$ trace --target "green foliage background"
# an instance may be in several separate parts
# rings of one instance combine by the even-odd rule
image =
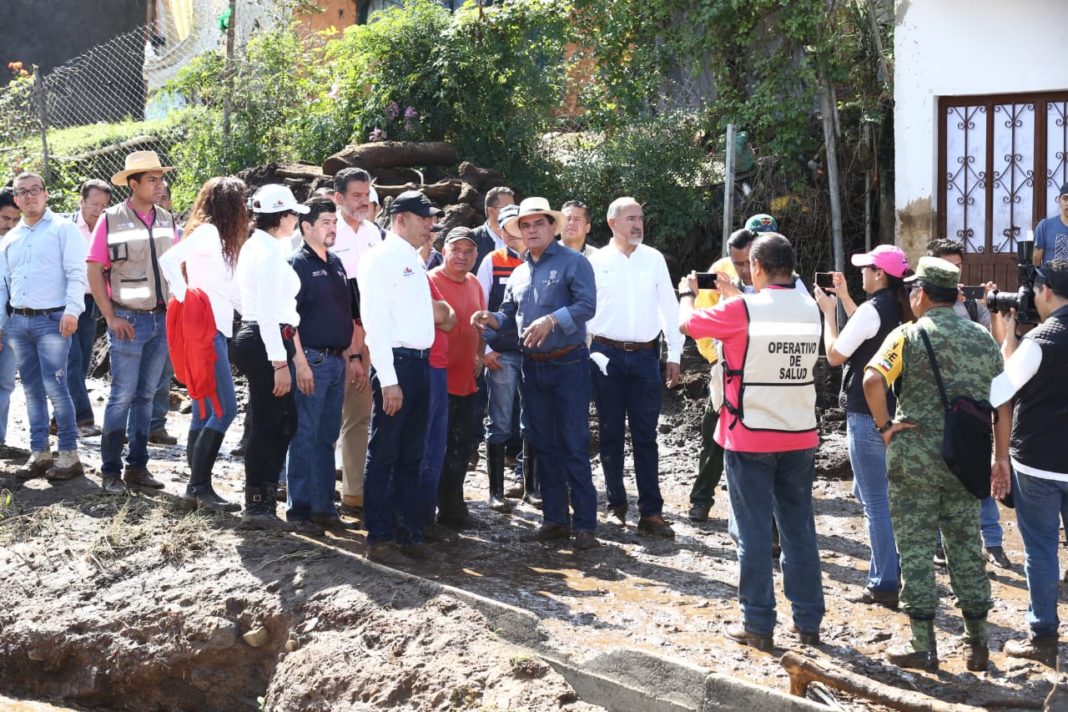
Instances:
[[[864,0],[530,0],[509,0],[483,9],[470,1],[453,13],[431,0],[411,0],[373,15],[370,23],[307,39],[293,25],[256,34],[239,57],[233,78],[231,134],[227,141],[220,130],[227,89],[221,52],[207,52],[189,64],[165,90],[185,105],[167,118],[171,160],[180,168],[172,196],[178,209],[187,207],[204,179],[271,162],[302,160],[318,163],[347,144],[380,138],[454,142],[461,159],[501,170],[521,194],[542,194],[554,202],[577,197],[589,203],[599,239],[605,239],[604,210],[613,197],[630,193],[646,206],[647,238],[687,262],[718,250],[722,203],[723,131],[729,122],[745,130],[758,161],[752,195],[735,197],[736,224],[751,212],[768,212],[771,199],[789,195],[776,216],[787,234],[809,248],[809,260],[824,260],[827,240],[826,189],[807,166],[823,160],[817,94],[825,84],[835,88],[841,134],[847,233],[856,240],[862,197],[858,184],[872,164],[872,136],[887,135],[891,88],[876,78],[878,63]],[[889,20],[880,29],[884,47],[891,47]]]

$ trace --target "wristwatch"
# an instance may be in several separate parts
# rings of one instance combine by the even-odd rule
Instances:
[[[877,426],[877,432],[881,434],[886,432],[894,425],[894,420],[890,419],[882,426]]]
[[[687,291],[682,291],[678,293],[678,298],[691,297],[695,297],[695,293],[689,290],[685,290]]]

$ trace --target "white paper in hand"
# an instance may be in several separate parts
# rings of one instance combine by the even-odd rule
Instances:
[[[598,367],[603,375],[607,376],[607,368],[609,361],[608,357],[598,351],[590,354],[590,358]]]

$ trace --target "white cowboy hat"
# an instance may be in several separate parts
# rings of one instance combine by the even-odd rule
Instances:
[[[173,167],[162,166],[158,154],[154,151],[137,151],[125,156],[125,169],[113,175],[111,179],[112,183],[118,186],[128,186],[127,178],[131,175],[138,173],[157,171],[164,173],[172,171]]]
[[[554,235],[561,233],[567,221],[562,212],[551,209],[547,199],[540,197],[531,197],[523,200],[519,205],[518,213],[507,219],[500,227],[514,237],[521,237],[519,226],[519,221],[524,217],[537,214],[543,214],[549,216],[554,222]]]

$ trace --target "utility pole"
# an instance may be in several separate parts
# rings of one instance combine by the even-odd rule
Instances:
[[[227,23],[226,49],[224,70],[225,80],[225,88],[222,123],[222,129],[224,140],[224,155],[228,152],[231,124],[232,101],[234,70],[234,54],[236,19],[236,8],[237,0],[229,0]]]
[[[724,181],[723,185],[724,193],[722,230],[722,256],[728,256],[728,242],[733,226],[733,201],[735,172],[734,168],[735,160],[735,125],[731,123],[727,125],[725,157],[724,162]]]
[[[836,272],[844,272],[844,253],[842,215],[841,209],[837,149],[837,138],[834,123],[834,108],[830,83],[825,73],[821,77],[821,86],[822,120],[826,151],[826,171],[830,201],[833,254]]]

